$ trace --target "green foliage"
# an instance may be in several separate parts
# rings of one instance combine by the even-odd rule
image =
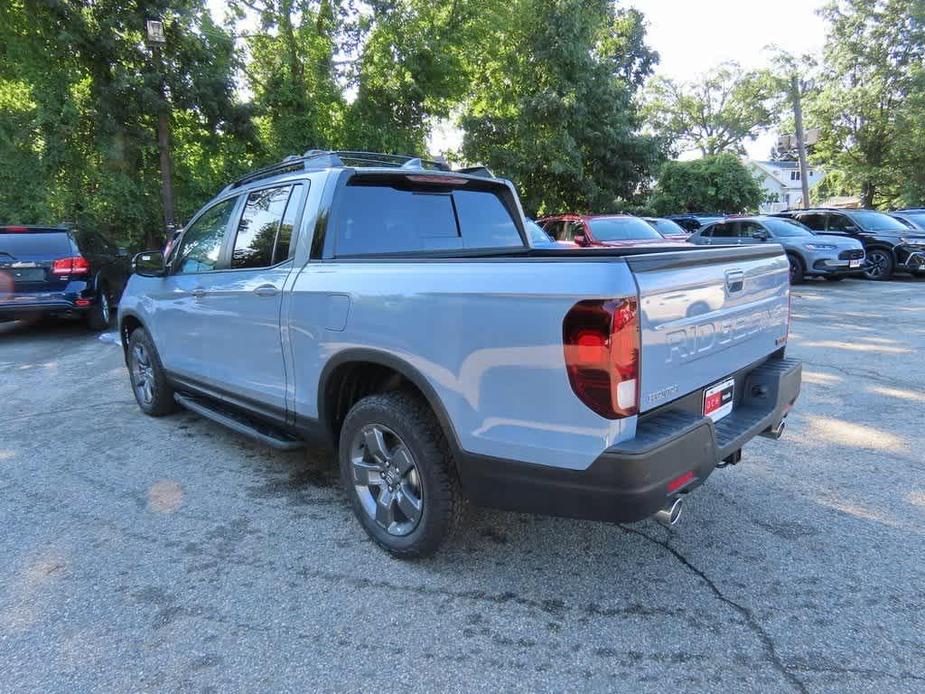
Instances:
[[[618,200],[633,197],[640,182],[648,177],[659,160],[659,141],[638,134],[640,118],[632,97],[657,57],[644,45],[644,29],[639,12],[615,12],[611,3],[601,0],[517,0],[511,4],[511,17],[496,32],[494,49],[480,62],[461,123],[465,133],[462,153],[467,160],[480,162],[516,182],[528,214],[540,214],[566,210],[603,212],[612,209]]]
[[[757,180],[734,154],[724,153],[690,161],[668,161],[661,168],[656,186],[649,204],[659,215],[689,212],[719,212],[730,214],[754,211],[764,199],[764,192]]]
[[[706,74],[701,81],[684,84],[665,78],[655,78],[648,89],[645,113],[653,128],[670,142],[674,154],[696,148],[704,156],[726,152],[745,154],[744,143],[755,139],[758,134],[772,124],[780,105],[780,89],[769,71],[746,71],[733,61],[718,66]]]
[[[920,0],[838,0],[827,5],[823,12],[830,25],[825,47],[821,91],[808,103],[808,113],[813,125],[821,128],[821,137],[813,161],[823,164],[830,172],[841,172],[846,183],[843,192],[860,195],[863,206],[888,205],[895,202],[922,203],[921,173],[925,167],[925,150],[921,148],[923,110],[921,72],[925,56],[925,4]]]

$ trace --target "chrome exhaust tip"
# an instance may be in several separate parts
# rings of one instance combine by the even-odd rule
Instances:
[[[676,525],[680,520],[682,508],[682,498],[676,497],[664,507],[654,514],[653,518],[659,523],[666,527],[670,527]]]
[[[775,440],[780,439],[784,433],[786,425],[784,420],[782,420],[775,426],[770,427],[761,433],[761,436]]]

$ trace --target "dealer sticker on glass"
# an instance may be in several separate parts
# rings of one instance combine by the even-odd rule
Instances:
[[[731,378],[704,389],[703,406],[703,412],[704,416],[708,416],[716,422],[729,414],[733,408],[735,380]]]

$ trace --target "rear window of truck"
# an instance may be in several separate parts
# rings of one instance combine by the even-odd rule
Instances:
[[[334,254],[338,257],[360,255],[428,251],[475,249],[524,248],[524,243],[513,218],[501,198],[492,191],[449,188],[395,186],[391,185],[349,185],[344,188],[338,211]]]

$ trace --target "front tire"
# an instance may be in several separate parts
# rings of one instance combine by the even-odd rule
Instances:
[[[893,275],[895,264],[892,253],[886,250],[877,248],[867,252],[864,270],[864,274],[867,279],[875,281],[882,281],[889,280]]]
[[[140,408],[145,414],[155,417],[167,415],[180,409],[174,398],[174,390],[170,385],[152,340],[145,329],[139,327],[134,330],[129,338],[126,357],[133,393]]]
[[[432,555],[454,531],[462,512],[463,501],[455,468],[445,437],[433,413],[423,399],[411,393],[396,391],[366,397],[355,404],[347,414],[340,434],[338,455],[342,480],[355,514],[370,538],[385,550],[402,559]]]

